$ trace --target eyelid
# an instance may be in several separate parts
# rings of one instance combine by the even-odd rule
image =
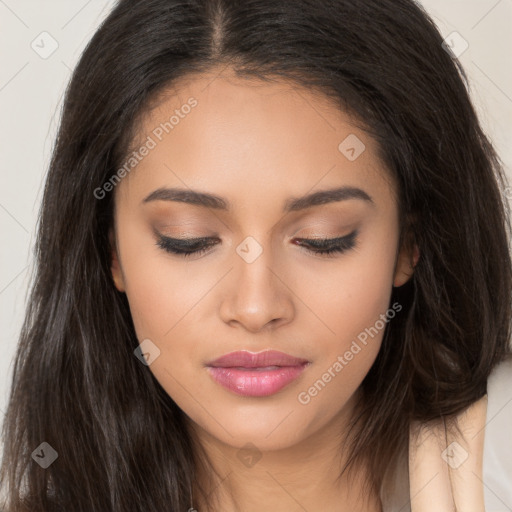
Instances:
[[[198,236],[178,237],[165,235],[154,229],[154,233],[157,239],[184,245],[191,245],[203,242],[211,245],[214,240],[218,242],[220,239],[216,236]],[[318,243],[325,242],[334,243],[341,242],[357,237],[359,233],[358,229],[355,229],[345,235],[337,236],[316,236],[308,235],[299,237],[295,236],[290,238],[296,240],[318,242]]]
[[[302,240],[304,241],[322,243],[322,242],[337,243],[342,242],[355,237],[359,234],[357,230],[353,230],[353,231],[345,235],[339,236],[316,237],[312,236],[300,237],[293,237],[297,240]]]
[[[206,244],[211,245],[213,244],[213,240],[217,241],[220,240],[216,237],[207,236],[203,237],[188,237],[184,238],[176,237],[170,237],[165,235],[159,234],[158,237],[160,240],[164,240],[168,242],[176,243],[176,244],[184,246],[184,247],[196,245],[202,243]]]
[[[211,238],[216,238],[211,236],[206,236],[194,235],[192,231],[187,229],[187,227],[182,227],[182,231],[175,235],[167,235],[161,232],[157,227],[153,227],[152,230],[154,235],[158,238],[162,238],[170,240],[179,242],[184,241],[184,242],[191,241],[198,241],[205,240]],[[170,226],[169,224],[164,226],[166,228]],[[177,225],[173,225],[171,226],[181,227]]]
[[[357,247],[358,243],[359,229],[354,229],[350,234],[339,237],[331,238],[296,238],[294,242],[297,246],[311,254],[322,259],[333,258]],[[210,252],[209,249],[215,246],[220,241],[218,237],[200,237],[185,239],[181,239],[171,238],[160,234],[155,230],[157,237],[156,245],[165,251],[179,256],[183,258],[188,258],[194,255],[201,255]]]

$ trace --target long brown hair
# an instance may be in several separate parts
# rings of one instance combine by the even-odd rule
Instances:
[[[36,269],[15,359],[11,393],[3,428],[3,457],[0,475],[8,510],[98,512],[188,510],[196,472],[195,449],[182,412],[132,352],[138,345],[126,297],[115,289],[111,277],[108,232],[112,224],[112,192],[100,200],[94,192],[114,174],[124,160],[140,115],[154,97],[181,77],[219,65],[231,66],[242,76],[290,79],[301,86],[319,89],[362,122],[378,143],[381,157],[398,182],[403,244],[416,242],[422,255],[409,283],[393,290],[392,299],[404,307],[387,326],[379,355],[364,381],[347,470],[361,463],[367,467],[367,487],[379,493],[385,474],[407,443],[410,421],[454,416],[484,395],[489,372],[509,353],[512,286],[509,247],[510,226],[502,164],[480,126],[469,96],[467,79],[457,59],[446,51],[441,36],[426,12],[411,0],[120,0],[84,50],[67,90],[60,126],[44,190],[35,249]],[[35,463],[32,454],[45,441],[59,454],[47,469]]]

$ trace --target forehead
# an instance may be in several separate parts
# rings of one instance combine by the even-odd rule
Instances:
[[[282,202],[284,197],[301,196],[308,192],[342,185],[359,187],[363,184],[375,194],[394,195],[393,187],[387,171],[377,155],[377,144],[350,115],[340,110],[331,99],[319,93],[282,80],[272,82],[239,78],[229,71],[187,76],[163,91],[141,118],[131,149],[139,154],[137,162],[121,185],[129,195],[141,199],[157,187],[169,186],[205,190],[227,198],[235,208],[245,206],[252,201],[258,204],[272,200]],[[142,152],[143,145],[151,149]]]

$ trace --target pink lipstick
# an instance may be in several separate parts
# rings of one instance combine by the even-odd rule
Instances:
[[[298,377],[310,362],[275,350],[270,350],[254,353],[245,350],[229,353],[207,364],[208,372],[216,382],[239,395],[257,397],[273,395]]]

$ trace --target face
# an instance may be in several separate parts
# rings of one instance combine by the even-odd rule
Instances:
[[[198,430],[230,446],[241,447],[250,441],[263,451],[287,447],[306,439],[343,413],[376,358],[389,314],[392,286],[401,286],[410,276],[415,258],[398,248],[399,222],[395,185],[377,155],[376,143],[322,96],[283,82],[269,83],[241,80],[226,72],[222,75],[208,74],[182,80],[144,117],[133,145],[138,154],[136,165],[128,160],[123,179],[115,186],[115,230],[110,234],[113,247],[112,272],[116,287],[127,295],[137,335],[149,362],[149,369]],[[246,359],[230,360],[213,369],[209,365],[221,356],[247,350]],[[251,354],[275,350],[297,359],[257,359]]]

